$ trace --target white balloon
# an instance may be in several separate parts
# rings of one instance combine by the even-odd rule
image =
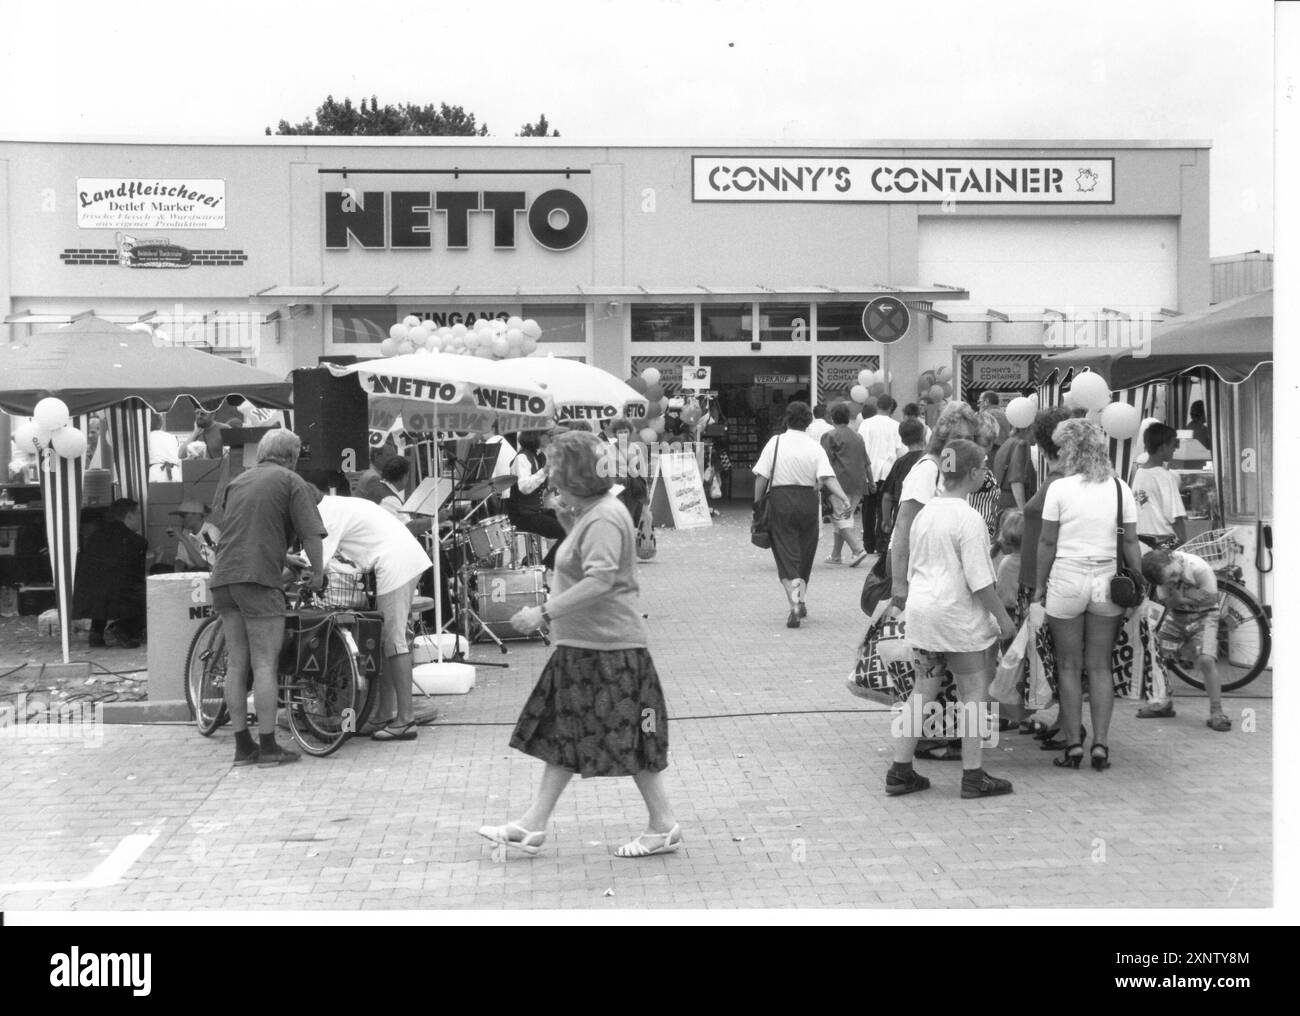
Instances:
[[[408,355],[414,353],[415,347],[413,343],[408,339],[401,341],[398,345],[398,353],[402,355]]]
[[[859,385],[868,389],[878,380],[875,373],[871,370],[865,369],[859,372],[857,380]]]
[[[397,323],[390,327],[389,336],[399,342],[407,337],[409,330],[408,326],[401,323]]]
[[[869,392],[867,388],[860,384],[853,386],[850,391],[850,397],[852,401],[859,404],[863,404],[869,396]]]
[[[16,427],[12,432],[12,438],[18,451],[29,455],[38,453],[48,442],[48,436],[42,433],[39,427],[33,422],[27,422]]]
[[[491,333],[493,330],[493,319],[484,317],[478,319],[475,323],[474,330],[481,333]]]
[[[52,444],[56,453],[65,458],[74,459],[84,454],[88,444],[86,435],[76,427],[67,426],[56,432],[53,437]]]
[[[1109,436],[1118,440],[1126,440],[1136,436],[1141,424],[1141,416],[1138,407],[1122,402],[1113,402],[1101,411],[1100,421],[1103,428]]]
[[[399,342],[393,338],[384,339],[380,344],[380,351],[382,356],[389,357],[397,354]]]
[[[429,337],[429,331],[425,328],[421,327],[417,327],[410,330],[407,337],[412,344],[418,348],[425,345]]]
[[[408,330],[413,329],[419,326],[422,320],[417,316],[412,314],[413,315],[408,315],[403,319],[402,323]]]
[[[646,382],[647,386],[660,384],[661,380],[661,373],[657,368],[649,367],[644,370],[640,376]]]
[[[525,336],[521,329],[509,329],[505,332],[503,337],[508,346],[516,348],[522,345]]]
[[[46,432],[52,432],[68,425],[70,421],[70,414],[67,406],[62,400],[52,397],[42,399],[35,405],[32,416],[33,420],[37,427]]]
[[[498,357],[505,357],[509,351],[510,345],[505,336],[498,335],[493,337],[490,343],[491,352]]]
[[[472,331],[465,334],[462,338],[462,343],[465,349],[472,351],[477,348],[480,344],[488,341],[488,337],[483,333]]]
[[[1077,405],[1077,401],[1074,395],[1073,391],[1067,391],[1062,398],[1062,402],[1063,406],[1070,409],[1074,409]]]
[[[1077,405],[1088,410],[1101,410],[1111,401],[1111,394],[1109,386],[1099,373],[1088,371],[1075,376],[1072,381],[1070,391],[1074,394]]]
[[[1026,428],[1032,425],[1036,415],[1036,406],[1031,399],[1024,397],[1018,397],[1010,401],[1007,406],[1005,412],[1007,418],[1012,427],[1018,429]]]
[[[538,343],[535,338],[525,335],[520,347],[521,355],[528,356],[535,352],[538,347]]]
[[[534,339],[539,338],[542,333],[542,329],[534,319],[525,319],[521,327],[521,330],[525,336]]]
[[[469,333],[469,329],[462,323],[457,323],[451,327],[451,331],[452,335],[460,338],[464,338]]]
[[[432,334],[426,343],[426,347],[432,352],[440,352],[444,347],[444,341],[442,337],[439,333]]]
[[[508,329],[522,329],[524,321],[519,317],[512,314],[505,323]]]

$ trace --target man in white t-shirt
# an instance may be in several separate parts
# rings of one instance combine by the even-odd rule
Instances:
[[[814,418],[805,433],[819,443],[824,435],[834,430],[834,426],[827,419],[827,407],[824,403],[820,403],[811,410]]]
[[[1132,487],[1138,510],[1137,532],[1140,540],[1151,548],[1186,543],[1186,509],[1182,500],[1178,479],[1167,467],[1176,452],[1178,441],[1176,430],[1157,421],[1148,425],[1142,436],[1148,460],[1135,471]]]
[[[884,546],[886,540],[880,530],[879,510],[883,484],[902,448],[898,434],[899,424],[891,416],[897,404],[889,395],[882,395],[874,407],[869,402],[863,406],[863,420],[858,431],[863,439],[871,465],[873,489],[864,499],[863,540],[865,548],[871,553]]]
[[[363,498],[340,496],[327,493],[334,484],[327,473],[312,478],[325,495],[317,507],[327,532],[324,542],[324,555],[326,562],[338,554],[364,571],[375,571],[376,606],[383,616],[382,642],[384,675],[375,723],[387,721],[371,735],[376,741],[414,740],[417,736],[412,696],[412,663],[407,636],[407,623],[419,577],[433,564],[419,543],[399,520],[380,506]]]

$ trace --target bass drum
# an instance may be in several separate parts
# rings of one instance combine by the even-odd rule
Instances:
[[[509,619],[526,606],[541,606],[546,602],[548,591],[545,582],[545,569],[537,567],[514,569],[484,569],[473,572],[472,588],[473,606],[484,627],[500,638],[532,638],[515,631]]]

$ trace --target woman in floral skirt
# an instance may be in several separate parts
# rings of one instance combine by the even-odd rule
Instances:
[[[522,711],[510,742],[512,747],[546,762],[539,793],[520,818],[501,826],[480,828],[480,834],[493,842],[529,854],[539,853],[555,804],[575,772],[585,778],[632,776],[650,814],[646,831],[614,852],[620,857],[641,857],[676,851],[683,838],[673,818],[661,773],[667,767],[668,719],[663,693],[647,647],[647,629],[639,609],[634,530],[627,510],[610,492],[614,470],[609,467],[610,446],[588,432],[569,432],[556,437],[551,446],[551,481],[560,493],[560,520],[567,532],[556,560],[554,594],[543,607],[524,607],[511,620],[521,633],[549,628],[555,648]]]

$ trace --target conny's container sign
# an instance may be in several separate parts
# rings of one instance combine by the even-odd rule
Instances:
[[[225,180],[199,179],[163,179],[134,177],[130,178],[79,178],[77,182],[77,212],[79,228],[110,229],[224,229],[226,225]]]

